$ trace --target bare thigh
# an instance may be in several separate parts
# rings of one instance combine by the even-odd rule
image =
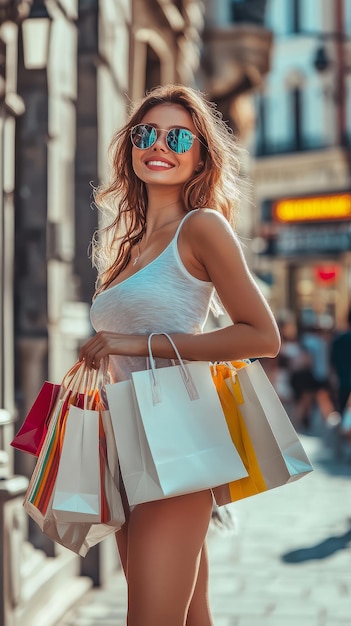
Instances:
[[[208,579],[209,575],[208,566],[208,558],[206,544],[204,542],[201,552],[200,562],[194,589],[188,609],[186,622],[186,626],[213,626],[208,594]],[[125,575],[127,572],[128,535],[129,517],[128,512],[130,507],[126,506],[126,522],[120,530],[116,533],[116,537],[120,559]]]
[[[128,626],[184,626],[189,605],[194,590],[197,577],[201,553],[210,520],[212,508],[212,496],[209,490],[197,493],[139,505],[131,513],[128,525],[128,539],[126,572],[128,584]],[[120,540],[124,562],[126,555],[125,536],[121,535]]]

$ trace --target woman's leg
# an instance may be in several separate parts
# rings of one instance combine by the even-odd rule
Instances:
[[[195,619],[196,613],[195,604],[201,606],[201,596],[206,603],[206,591],[207,570],[205,555],[202,562],[198,587],[196,583],[200,565],[202,549],[208,528],[212,509],[212,496],[210,491],[203,491],[198,493],[137,505],[131,514],[128,527],[128,556],[127,569],[128,591],[128,626],[184,626],[191,599],[194,595],[194,611],[190,610],[188,619]],[[207,610],[207,622],[201,622],[201,626],[209,626],[211,622]],[[190,621],[187,626],[200,626],[200,622]],[[119,539],[123,550],[123,535]],[[206,614],[206,610],[202,612],[202,616]]]
[[[199,569],[195,587],[188,611],[186,622],[186,626],[213,626],[213,623],[209,606],[208,589],[208,558],[206,544],[204,544],[202,549]]]
[[[186,626],[213,626],[213,622],[211,616],[208,594],[208,579],[209,575],[208,558],[206,544],[204,544],[201,553],[200,563],[194,591],[189,606],[186,622]],[[116,533],[116,539],[120,558],[123,570],[127,579],[127,564],[128,542],[128,526],[129,520],[127,519],[121,530]]]
[[[200,563],[194,591],[190,603],[187,616],[186,626],[213,626],[213,622],[211,617],[208,596],[208,575],[209,577],[208,558],[206,544],[204,544],[201,553]],[[122,528],[116,534],[116,539],[120,558],[123,570],[127,578],[128,531],[129,521],[129,507],[125,492],[123,485],[121,485],[121,494],[126,514],[126,521]]]

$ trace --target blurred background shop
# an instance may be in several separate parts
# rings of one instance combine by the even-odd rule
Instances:
[[[114,130],[125,121],[129,103],[160,83],[177,82],[200,88],[216,103],[246,151],[242,172],[245,193],[239,226],[250,266],[277,316],[284,310],[291,310],[301,324],[317,319],[341,329],[344,325],[351,292],[351,198],[350,167],[351,120],[351,0],[30,0],[1,0],[0,5],[0,367],[0,555],[0,623],[4,626],[51,626],[91,584],[102,584],[116,565],[115,551],[109,540],[89,553],[85,561],[52,544],[25,517],[22,510],[23,493],[34,465],[33,458],[15,453],[9,444],[45,379],[59,381],[75,359],[80,343],[90,335],[89,308],[96,278],[88,257],[89,241],[100,217],[92,205],[92,187],[107,176],[107,148]],[[41,601],[44,593],[46,598],[45,615]]]
[[[262,91],[257,97],[257,125],[253,144],[256,217],[254,246],[257,252],[255,265],[259,274],[274,286],[274,303],[276,310],[283,308],[293,310],[302,327],[316,322],[343,327],[346,323],[351,291],[351,164],[350,157],[351,135],[351,2],[340,0],[299,2],[272,0],[267,5],[266,24],[274,33],[274,44],[270,71]]]

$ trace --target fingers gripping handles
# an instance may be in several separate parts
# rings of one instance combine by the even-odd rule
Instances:
[[[87,367],[84,361],[77,361],[64,378],[61,384],[62,392],[62,400],[70,398],[76,400],[80,393],[84,398],[83,409],[91,409],[96,404],[96,392],[99,392],[100,399],[104,394],[104,386],[108,380],[108,359],[106,358],[101,360],[99,368],[94,370]]]
[[[148,338],[148,349],[150,368],[150,376],[153,400],[154,404],[159,404],[162,400],[161,386],[156,366],[154,357],[152,353],[152,348],[151,344],[153,335],[164,335],[171,344],[179,363],[178,368],[185,387],[191,400],[195,400],[199,398],[198,392],[188,367],[183,361],[175,344],[171,338],[167,333],[151,333]]]

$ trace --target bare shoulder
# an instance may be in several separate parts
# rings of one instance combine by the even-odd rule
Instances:
[[[193,211],[186,221],[184,225],[189,236],[199,236],[210,237],[213,239],[214,235],[219,235],[222,233],[226,233],[236,237],[232,227],[228,221],[220,212],[210,208],[205,208],[203,209]]]
[[[219,212],[209,208],[192,212],[186,220],[182,229],[183,233],[179,246],[182,259],[188,270],[198,278],[205,280],[213,279],[219,266],[224,272],[227,264],[236,267],[245,265],[240,240],[227,219]]]
[[[230,244],[236,247],[241,247],[238,237],[228,220],[219,212],[213,209],[207,208],[195,211],[189,216],[184,225],[185,235],[192,247],[199,252],[202,250],[214,250],[220,248],[221,246]]]

